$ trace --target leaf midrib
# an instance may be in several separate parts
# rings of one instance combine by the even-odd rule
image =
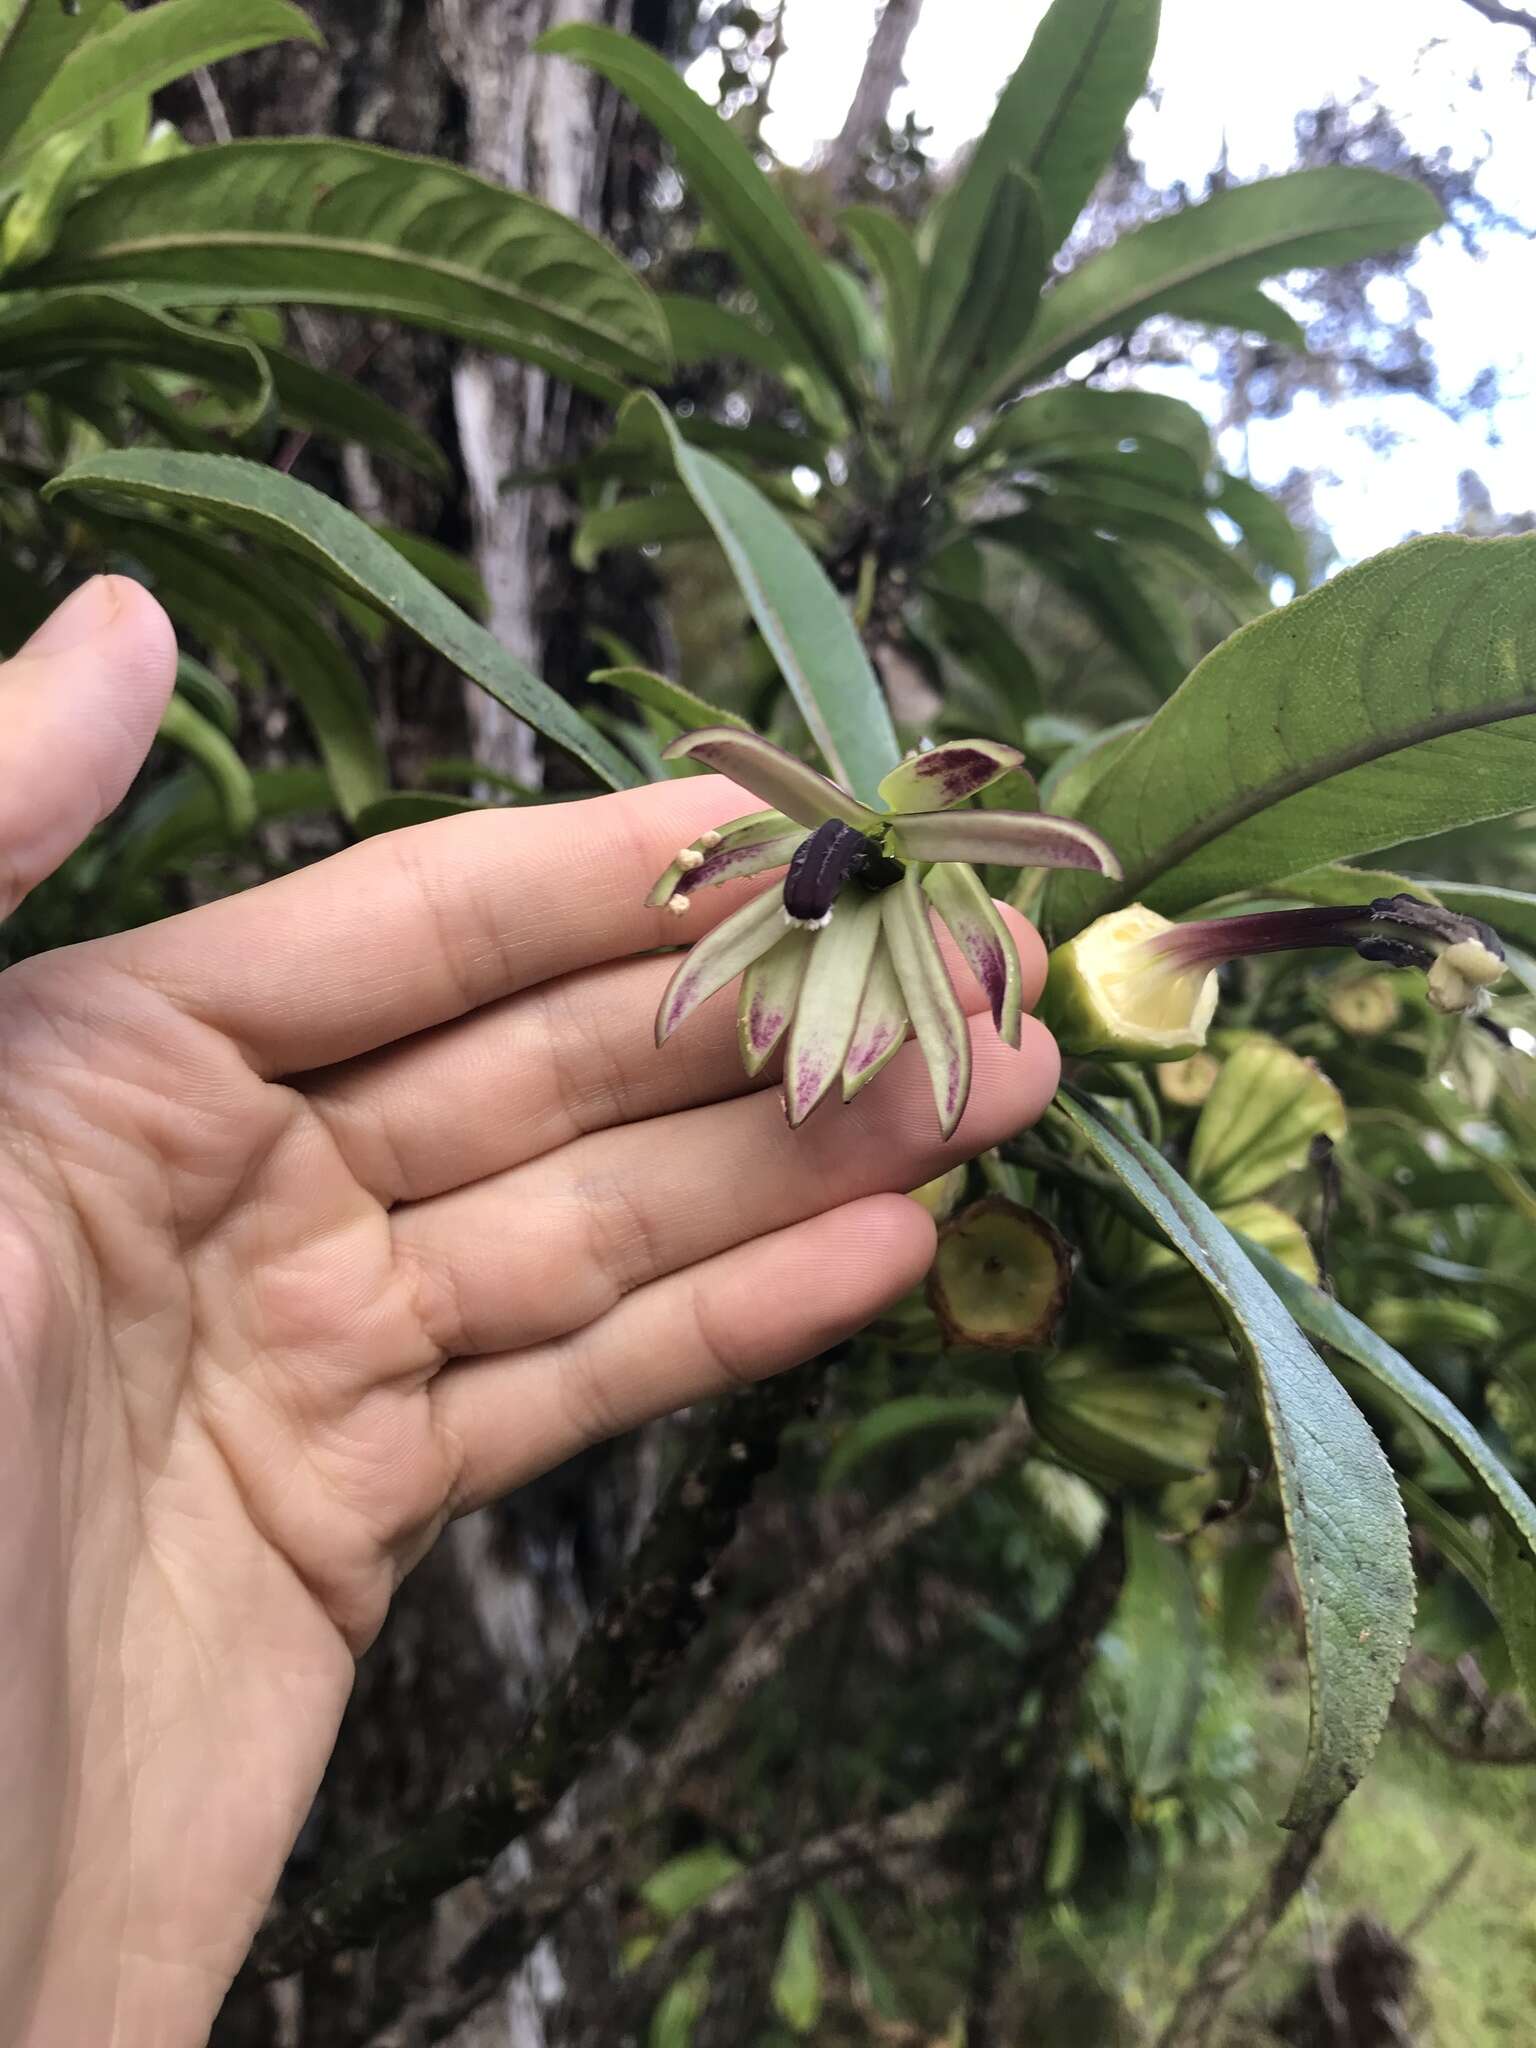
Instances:
[[[1108,910],[1134,900],[1137,889],[1179,867],[1187,858],[1259,813],[1312,787],[1321,785],[1352,769],[1434,739],[1510,719],[1536,716],[1536,698],[1529,697],[1424,719],[1409,727],[1350,746],[1329,757],[1333,763],[1324,774],[1317,773],[1315,761],[1269,781],[1185,831],[1134,867],[1128,867],[1120,893],[1105,902]]]
[[[93,245],[88,260],[99,262],[160,252],[217,247],[297,249],[311,254],[330,253],[362,256],[493,290],[576,328],[602,336],[635,355],[643,355],[638,343],[596,318],[574,319],[569,310],[532,292],[445,259],[387,245],[337,237],[303,236],[293,233],[212,230],[186,235],[158,235]],[[355,295],[327,295],[327,304],[355,303]],[[89,280],[76,280],[76,288],[89,289]],[[67,262],[71,253],[65,250],[61,259]]]
[[[1095,60],[1103,43],[1110,19],[1118,4],[1118,0],[1101,0],[1100,13],[1077,63],[1072,70],[1030,157],[1027,168],[1031,174],[1036,173],[1065,119],[1068,108],[1072,105],[1085,75]]]
[[[1256,237],[1238,246],[1228,246],[1220,262],[1193,261],[1173,272],[1164,272],[1153,286],[1145,286],[1113,306],[1101,307],[1094,319],[1065,329],[1050,338],[1050,346],[1023,358],[1010,374],[1015,381],[1030,374],[1089,327],[1120,320],[1146,300],[1161,297],[1185,284],[1213,278],[1233,263],[1285,246],[1287,242],[1322,234],[1373,227],[1373,219],[1362,215],[1343,221],[1300,229],[1289,227],[1283,232]],[[1134,232],[1102,253],[1106,258],[1135,238]],[[1070,277],[1088,274],[1093,258]],[[1048,316],[1052,294],[1043,302],[1042,319]],[[1057,290],[1062,290],[1072,279],[1068,277]],[[1257,184],[1237,189],[1254,190]],[[1259,183],[1282,183],[1279,179]]]

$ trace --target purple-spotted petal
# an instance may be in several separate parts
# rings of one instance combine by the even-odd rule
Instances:
[[[791,929],[767,952],[749,966],[743,975],[738,1010],[738,1028],[743,1064],[748,1075],[755,1077],[764,1067],[789,1024],[799,993],[814,935],[804,929]]]
[[[905,1006],[927,1063],[943,1137],[948,1138],[955,1130],[968,1098],[971,1076],[971,1049],[966,1019],[948,977],[930,920],[928,905],[915,869],[909,869],[902,881],[880,895],[884,931]]]
[[[844,1063],[842,1088],[844,1101],[849,1101],[880,1073],[905,1043],[911,1025],[883,929],[862,997],[854,1032]]]
[[[880,897],[857,890],[841,898],[830,925],[815,935],[791,1026],[784,1068],[786,1112],[791,1126],[800,1124],[839,1078],[854,1033],[862,997],[881,930]]]
[[[895,812],[927,812],[963,803],[1005,775],[1023,770],[1023,754],[1011,747],[981,738],[944,743],[906,759],[878,785],[878,795]]]
[[[1038,813],[983,811],[908,813],[893,822],[894,851],[909,859],[974,863],[991,862],[1020,867],[1085,869],[1119,880],[1122,870],[1114,853],[1098,835],[1076,821]]]
[[[725,775],[803,825],[813,828],[833,818],[870,832],[879,830],[880,816],[798,758],[757,735],[738,732],[728,727],[713,727],[682,735],[663,749],[663,760],[690,758]]]
[[[1012,933],[972,867],[952,862],[934,864],[923,877],[923,886],[986,995],[999,1037],[1016,1049],[1021,1041],[1022,981],[1020,961]]]
[[[695,1009],[770,949],[784,931],[781,893],[772,886],[701,939],[688,951],[664,994],[656,1022],[656,1041],[659,1047]]]
[[[797,842],[804,832],[778,810],[765,810],[742,817],[697,839],[679,855],[658,880],[646,900],[649,907],[663,907],[678,893],[688,894],[700,885],[703,868],[711,868],[710,881],[722,881],[763,869],[733,868],[728,872],[715,873],[712,864],[720,856],[750,844],[757,845],[777,835],[794,834]],[[765,861],[763,868],[777,864]]]

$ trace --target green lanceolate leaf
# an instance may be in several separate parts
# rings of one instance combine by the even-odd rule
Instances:
[[[1047,253],[1053,252],[1068,235],[1118,142],[1130,111],[1144,87],[1157,38],[1160,0],[1055,0],[1036,31],[1024,59],[1003,90],[991,120],[968,166],[961,189],[996,176],[1005,165],[1027,172],[1038,185],[1043,202]]]
[[[78,491],[126,502],[195,513],[300,557],[339,591],[358,598],[418,635],[492,696],[615,788],[632,786],[637,774],[617,749],[360,519],[322,494],[272,469],[226,457],[130,451],[106,453],[71,466],[48,487],[48,496]]]
[[[1303,1611],[1311,1696],[1311,1728],[1306,1761],[1287,1814],[1288,1825],[1302,1825],[1333,1808],[1360,1781],[1385,1725],[1411,1633],[1415,1589],[1404,1517],[1389,1465],[1367,1423],[1303,1337],[1277,1294],[1216,1217],[1155,1150],[1089,1100],[1069,1094],[1061,1099],[1064,1112],[1082,1139],[1142,1207],[1164,1237],[1189,1260],[1209,1288],[1233,1342],[1253,1372],[1269,1435]]]
[[[616,397],[619,376],[657,377],[671,361],[665,325],[648,291],[611,250],[553,210],[452,166],[347,141],[290,139],[219,144],[115,177],[72,210],[49,256],[16,282],[30,287],[128,281],[182,305],[300,303],[352,308],[441,331],[536,363],[601,396]]]
[[[1052,489],[1036,502],[1058,529],[1112,535],[1122,543],[1143,543],[1175,557],[1196,581],[1205,585],[1239,624],[1268,608],[1270,599],[1249,570],[1217,537],[1201,509],[1169,492],[1111,476],[1078,472],[1052,479]],[[1039,534],[1034,514],[1026,513],[980,523],[973,529],[978,539],[991,540],[1031,552]]]
[[[1031,179],[1007,169],[996,183],[976,242],[973,275],[945,317],[923,307],[922,448],[940,448],[985,400],[999,364],[1007,361],[1034,319],[1047,269],[1047,250],[1039,194]]]
[[[707,727],[716,728],[723,726],[745,731],[751,730],[747,721],[730,712],[708,703],[681,685],[645,669],[627,666],[594,671],[588,681],[617,690],[639,703],[669,719],[684,731]]]
[[[640,393],[626,407],[620,423],[630,430],[663,435],[679,480],[704,515],[724,551],[758,627],[833,775],[866,802],[872,801],[877,784],[901,756],[883,693],[849,614],[817,560],[781,515],[749,481],[716,457],[688,445],[658,399]]]
[[[819,1917],[808,1895],[794,1899],[770,1985],[770,1999],[775,2012],[796,2036],[812,2035],[821,2015],[824,1998],[824,1974],[820,1955]]]
[[[229,739],[237,739],[239,727],[239,706],[232,692],[221,678],[192,656],[182,652],[178,655],[176,689],[192,708],[211,723]]]
[[[1297,1277],[1263,1248],[1246,1241],[1243,1247],[1304,1331],[1363,1371],[1381,1390],[1390,1406],[1399,1406],[1430,1427],[1478,1489],[1487,1510],[1503,1524],[1528,1554],[1536,1559],[1536,1506],[1452,1400],[1364,1323],[1335,1300]]]
[[[941,647],[987,687],[1000,723],[998,729],[1020,731],[1025,720],[1039,712],[1042,698],[1037,670],[1020,644],[987,604],[935,585],[923,587],[923,617]]]
[[[1123,653],[1160,696],[1170,695],[1188,674],[1189,663],[1171,635],[1168,624],[1126,561],[1127,550],[1086,526],[1048,518],[1038,507],[1035,512],[992,523],[991,537],[1028,556],[1048,578],[1070,594],[1084,608],[1108,640]]]
[[[889,1400],[859,1417],[838,1436],[820,1471],[818,1489],[828,1493],[845,1484],[857,1467],[876,1452],[920,1434],[970,1432],[1000,1420],[1010,1407],[1010,1398],[1002,1394],[948,1395],[916,1395]]]
[[[27,381],[76,364],[137,364],[182,373],[216,391],[241,409],[236,432],[260,420],[272,400],[273,386],[262,352],[248,341],[189,323],[134,300],[127,294],[102,291],[63,291],[20,300],[9,307],[0,299],[0,387],[25,387]]]
[[[157,592],[174,619],[214,645],[231,633],[239,636],[243,651],[255,650],[269,672],[298,703],[326,769],[338,807],[349,821],[388,790],[388,774],[365,684],[338,638],[308,604],[296,603],[291,585],[274,565],[237,557],[211,534],[151,521],[113,520],[106,532],[152,575]]]
[[[243,836],[256,821],[257,807],[253,780],[233,743],[219,727],[192,707],[185,697],[178,695],[171,698],[160,723],[159,737],[187,754],[205,774],[218,799],[226,829],[232,837]]]
[[[854,206],[843,211],[838,220],[880,283],[894,390],[898,398],[910,393],[918,343],[923,275],[912,236],[903,223],[890,214],[872,206]]]
[[[124,102],[154,92],[194,70],[247,50],[292,38],[320,44],[320,32],[301,11],[286,0],[244,0],[234,9],[227,0],[160,0],[157,5],[114,19],[73,48],[42,90],[0,154],[0,186],[24,167],[38,148],[67,129],[91,130],[107,120]]]
[[[670,541],[706,539],[712,530],[703,512],[681,486],[669,486],[643,496],[630,497],[595,509],[583,517],[572,536],[572,564],[585,575],[593,572],[608,549],[644,547]]]
[[[386,456],[431,479],[445,479],[451,469],[439,446],[391,405],[345,377],[316,368],[297,356],[266,347],[262,352],[272,378],[279,411],[286,422],[337,442],[353,443],[375,454]]]
[[[1001,331],[996,356],[1005,361],[1020,352],[1031,320],[1045,261],[1062,242],[1106,163],[1146,77],[1157,32],[1159,0],[1055,0],[999,99],[991,120],[959,182],[926,222],[927,261],[921,318],[922,347],[931,360],[942,337],[968,299],[974,300],[985,269],[986,244],[999,187],[1010,171],[1032,181],[1039,267],[1030,299]]]
[[[1041,380],[1091,343],[1110,335],[1128,333],[1153,312],[1182,313],[1205,303],[1213,286],[1249,287],[1293,268],[1331,266],[1410,244],[1441,225],[1441,209],[1425,189],[1411,182],[1366,169],[1323,167],[1233,188],[1147,224],[1086,259],[1048,294],[1024,348],[1009,368],[1011,383]]]
[[[1168,915],[1302,869],[1532,806],[1536,792],[1536,535],[1494,540],[1433,537],[1392,549],[1239,631],[1207,657],[1093,787],[1078,815],[1110,830],[1126,871],[1123,886],[1054,881],[1047,903],[1054,936],[1065,937],[1105,909],[1137,899]]]
[[[1214,500],[1216,508],[1236,523],[1253,555],[1270,568],[1291,579],[1298,592],[1305,588],[1310,576],[1306,544],[1276,500],[1246,480],[1230,474],[1222,474]]]
[[[796,365],[796,357],[781,339],[739,313],[705,300],[663,293],[656,301],[666,323],[676,363],[685,368],[721,355],[746,362],[782,377]]]
[[[1507,888],[1435,880],[1411,883],[1409,887],[1444,903],[1447,908],[1490,922],[1501,937],[1530,952],[1536,953],[1536,896]]]
[[[1142,1797],[1150,1800],[1170,1790],[1178,1781],[1187,1760],[1203,1690],[1204,1635],[1187,1551],[1164,1541],[1157,1524],[1141,1509],[1128,1505],[1124,1515],[1127,1566],[1125,1583],[1110,1631],[1127,1661],[1109,1660],[1106,1675],[1119,1682],[1121,1732],[1130,1780]]]
[[[1257,287],[1235,285],[1219,279],[1180,289],[1175,310],[1180,318],[1220,329],[1229,328],[1243,334],[1253,334],[1298,351],[1306,350],[1307,335],[1293,316]]]
[[[1203,475],[1211,462],[1210,428],[1195,407],[1164,395],[1139,391],[1110,391],[1088,386],[1066,386],[1030,395],[1001,413],[964,461],[970,467],[996,457],[1009,456],[1029,465],[1091,449],[1117,449],[1127,440],[1166,446],[1187,457],[1196,475]]]
[[[691,195],[717,230],[777,335],[796,342],[805,355],[851,402],[857,402],[852,372],[858,354],[852,321],[822,258],[786,207],[744,143],[659,54],[631,38],[605,28],[572,23],[548,31],[535,46],[541,53],[564,56],[589,65],[629,97],[660,131],[673,150]]]
[[[383,539],[442,592],[473,615],[483,619],[488,609],[488,599],[483,582],[468,558],[445,545],[385,524],[376,524],[375,529]]]
[[[5,0],[0,6],[0,149],[4,149],[48,88],[48,83],[73,50],[95,32],[108,6],[108,0],[83,0],[69,12],[56,0]]]
[[[1490,1532],[1489,1548],[1488,1593],[1529,1711],[1536,1713],[1536,1565],[1526,1548],[1515,1541],[1503,1523],[1496,1520]]]

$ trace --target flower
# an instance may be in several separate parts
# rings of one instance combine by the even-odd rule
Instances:
[[[1246,954],[1343,947],[1378,965],[1426,972],[1430,1005],[1442,1013],[1480,1013],[1505,969],[1504,949],[1496,933],[1482,921],[1402,893],[1357,905],[1307,907],[1175,924],[1139,903],[1105,915],[1053,953],[1039,1013],[1069,1055],[1152,1061],[1182,1059],[1203,1047],[1217,1001],[1216,967]]]
[[[874,1079],[914,1031],[927,1061],[944,1136],[955,1130],[970,1090],[970,1053],[967,1023],[943,966],[928,910],[936,910],[986,993],[995,1027],[1008,1044],[1020,1044],[1021,970],[1013,938],[971,862],[1079,868],[1118,877],[1116,858],[1100,838],[1076,822],[1025,811],[957,808],[1004,778],[1022,775],[1022,756],[1013,748],[983,740],[958,741],[917,751],[883,778],[878,812],[787,752],[756,735],[721,726],[683,735],[664,750],[665,759],[692,759],[729,776],[772,806],[708,833],[680,851],[647,900],[682,914],[698,889],[783,868],[786,880],[732,914],[688,952],[663,996],[655,1030],[659,1046],[707,999],[740,974],[739,1029],[745,1070],[756,1076],[787,1032],[784,1105],[797,1126],[840,1080],[845,1102]]]

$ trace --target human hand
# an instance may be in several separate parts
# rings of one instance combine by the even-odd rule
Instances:
[[[1038,1116],[1058,1078],[1054,1046],[1027,1018],[1021,1055],[977,1016],[973,1096],[955,1139],[939,1142],[922,1061],[910,1046],[859,1100],[789,1132],[774,1091],[742,1080],[730,1002],[712,1005],[658,1054],[651,1025],[672,964],[647,952],[693,938],[752,891],[726,888],[679,920],[641,905],[673,849],[753,804],[715,777],[570,804],[480,813],[375,839],[296,875],[160,924],[26,961],[0,978],[0,1778],[10,1875],[0,1934],[0,2004],[28,2048],[200,2044],[259,1921],[333,1743],[357,1655],[379,1627],[393,1588],[450,1516],[485,1502],[610,1433],[801,1360],[855,1329],[918,1281],[932,1254],[931,1220],[901,1193]],[[0,910],[9,910],[118,800],[145,753],[173,678],[173,636],[155,601],[124,578],[91,584],[0,677]],[[1027,997],[1038,993],[1044,959],[1020,920]]]

